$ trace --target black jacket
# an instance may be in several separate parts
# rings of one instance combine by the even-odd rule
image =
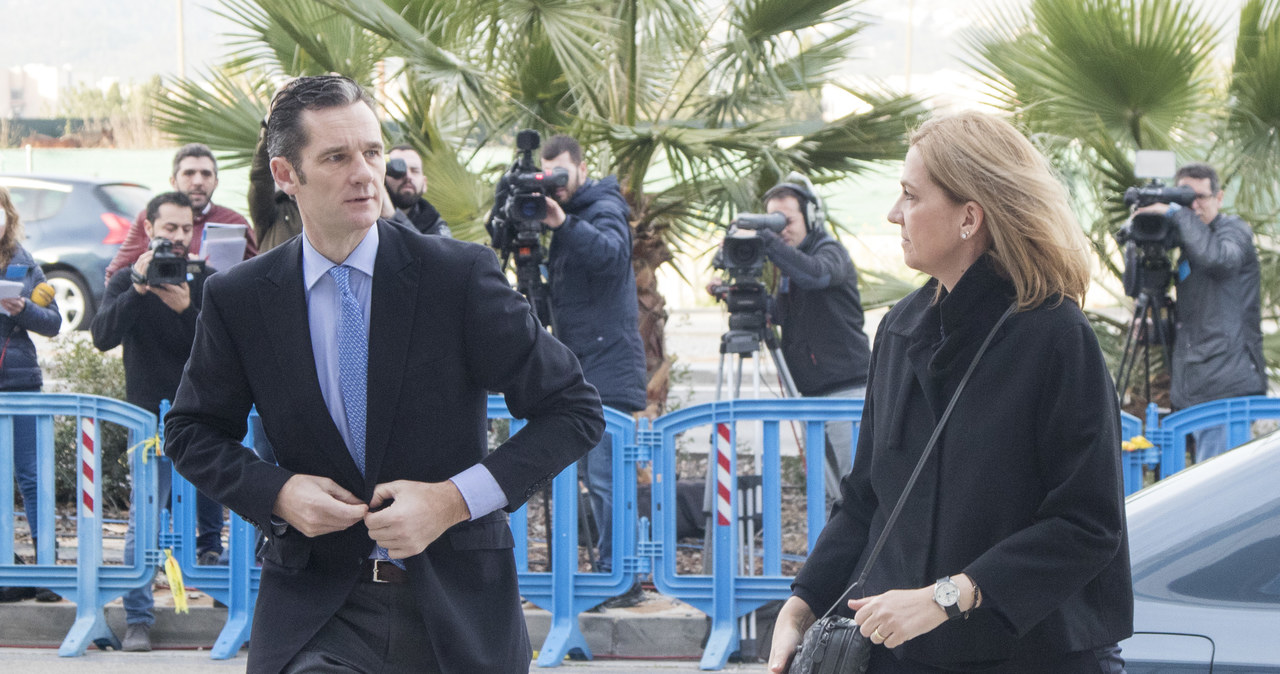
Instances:
[[[185,364],[190,354],[201,304],[205,274],[197,275],[188,282],[192,304],[180,314],[174,311],[153,293],[139,294],[134,288],[128,269],[114,275],[108,283],[102,304],[90,326],[94,344],[99,350],[106,351],[122,344],[127,402],[157,413],[162,399],[174,400]]]
[[[553,233],[548,256],[549,280],[555,335],[580,359],[585,379],[597,388],[603,403],[624,411],[638,411],[646,406],[645,354],[638,330],[638,302],[633,268],[629,208],[614,177],[590,180],[581,186],[565,207],[566,221]]]
[[[1191,208],[1182,208],[1172,216],[1181,234],[1182,259],[1178,269],[1176,343],[1172,353],[1171,399],[1174,406],[1179,408],[1230,397],[1266,394],[1267,382],[1261,327],[1260,294],[1260,267],[1251,229],[1240,217],[1220,214],[1206,226]]]
[[[771,231],[762,230],[766,254],[783,276],[776,298],[775,322],[782,327],[781,350],[799,392],[806,396],[820,396],[842,389],[865,385],[870,354],[869,341],[863,330],[864,321],[854,264],[845,248],[825,231],[816,230],[807,235],[798,247],[792,248]]]
[[[1122,489],[1118,400],[1092,329],[1076,304],[1068,300],[1013,314],[997,334],[971,378],[869,576],[864,595],[928,586],[944,575],[967,573],[981,589],[984,604],[966,620],[949,621],[897,649],[902,671],[919,671],[920,663],[951,667],[1014,658],[1002,671],[1042,671],[1067,653],[1086,651],[1120,641],[1131,634],[1133,602]],[[982,340],[1012,300],[1013,289],[984,258],[969,269],[950,295],[935,304],[936,279],[897,304],[882,321],[873,354],[869,386],[852,471],[841,483],[841,497],[792,590],[821,616],[861,569],[920,456],[936,422]]]
[[[3,358],[0,362],[0,390],[26,390],[39,389],[42,385],[42,375],[35,346],[28,335],[29,330],[48,337],[56,336],[61,326],[61,315],[55,300],[46,307],[39,306],[30,300],[32,288],[45,281],[45,276],[28,251],[19,245],[2,277],[8,280],[21,282],[23,286],[20,294],[28,299],[22,311],[16,315],[11,316],[0,313],[0,342],[3,346]]]
[[[412,208],[404,212],[405,217],[417,231],[425,235],[437,235],[451,237],[451,232],[446,222],[435,207],[423,198],[419,198]]]

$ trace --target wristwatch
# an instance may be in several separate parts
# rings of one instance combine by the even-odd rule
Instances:
[[[956,583],[952,581],[951,576],[944,576],[935,582],[933,599],[945,612],[949,620],[959,619],[964,615],[958,605],[960,590]]]

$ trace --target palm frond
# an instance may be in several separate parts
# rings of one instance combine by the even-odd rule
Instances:
[[[250,163],[273,87],[264,74],[248,72],[237,73],[218,70],[207,74],[204,81],[181,79],[170,81],[167,94],[154,101],[153,121],[159,129],[181,143],[202,142],[219,154],[224,169],[246,166]]]

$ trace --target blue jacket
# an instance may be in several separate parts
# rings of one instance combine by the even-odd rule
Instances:
[[[586,381],[598,389],[603,404],[625,411],[638,411],[646,406],[646,367],[644,350],[638,330],[638,304],[634,273],[631,262],[632,246],[628,206],[614,176],[598,180],[587,180],[565,206],[566,220],[553,234],[547,259],[554,333],[580,360]]]
[[[46,280],[44,274],[25,248],[19,247],[4,271],[3,278],[23,283],[21,296],[28,298],[23,310],[14,317],[0,313],[0,339],[3,339],[3,359],[0,363],[0,390],[39,389],[42,385],[42,376],[35,347],[28,334],[29,330],[50,337],[57,335],[60,329],[62,319],[55,300],[47,307],[41,307],[30,301],[32,289]]]

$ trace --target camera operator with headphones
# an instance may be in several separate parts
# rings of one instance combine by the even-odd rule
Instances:
[[[781,327],[781,350],[800,394],[807,397],[840,397],[861,398],[865,393],[870,352],[868,339],[863,330],[864,321],[855,267],[847,250],[826,231],[824,206],[807,177],[793,172],[763,195],[764,211],[783,214],[788,222],[779,235],[766,229],[759,231],[767,258],[775,265],[781,275],[776,294],[774,322]],[[846,422],[826,424],[828,464],[837,470],[826,472],[828,493],[838,493],[838,479],[850,470],[852,458],[852,426]]]
[[[1206,163],[1189,163],[1179,168],[1175,176],[1177,185],[1195,189],[1196,197],[1190,209],[1159,203],[1140,208],[1135,212],[1166,215],[1179,231],[1181,254],[1176,270],[1177,315],[1174,347],[1172,351],[1171,402],[1175,409],[1231,397],[1266,394],[1267,380],[1262,348],[1260,300],[1260,267],[1251,229],[1239,216],[1221,214],[1223,195],[1216,171]],[[1197,463],[1227,451],[1226,428],[1219,426],[1195,432],[1195,459]]]

